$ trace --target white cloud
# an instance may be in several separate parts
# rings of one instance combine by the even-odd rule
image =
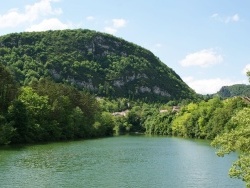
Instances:
[[[41,23],[34,25],[33,25],[27,29],[25,30],[30,32],[33,31],[39,31],[54,30],[58,30],[67,29],[71,27],[70,24],[65,24],[61,22],[61,21],[56,18],[52,18],[50,19],[46,19],[41,22]]]
[[[39,2],[35,3],[32,5],[27,5],[25,8],[25,15],[31,19],[35,20],[36,19],[40,16],[53,15],[58,15],[62,13],[62,10],[60,9],[53,9],[51,5],[51,2],[53,2],[53,0],[42,0]]]
[[[184,67],[193,66],[208,67],[215,64],[221,63],[223,60],[223,59],[222,55],[218,54],[214,49],[205,49],[203,50],[189,54],[182,60],[181,59],[180,64]]]
[[[222,16],[217,13],[214,14],[210,17],[214,19],[217,21],[225,23],[235,22],[239,22],[240,20],[240,16],[237,14],[235,14],[231,16]]]
[[[238,22],[240,19],[239,15],[237,14],[234,15],[229,19],[234,22]]]
[[[20,14],[18,13],[18,9],[11,9],[13,10],[9,10],[8,13],[4,14],[5,15],[0,15],[0,28],[3,28],[14,27],[26,21],[28,21],[28,20],[25,16],[24,14]]]
[[[214,13],[211,17],[214,18],[216,18],[220,15],[218,13]]]
[[[87,22],[88,21],[92,21],[96,19],[92,16],[90,16],[86,17]]]
[[[156,48],[161,48],[162,46],[162,44],[158,43],[154,45]]]
[[[60,9],[56,9],[52,8],[51,4],[52,2],[56,2],[59,0],[39,0],[41,1],[35,3],[31,5],[26,5],[24,11],[22,12],[18,9],[12,9],[10,10],[6,13],[2,15],[0,15],[0,28],[2,28],[15,27],[25,23],[31,23],[37,20],[41,17],[49,15],[58,15],[62,13],[62,10]]]
[[[246,73],[250,71],[250,64],[247,64],[244,68],[242,72],[245,76],[246,74]]]
[[[201,94],[213,94],[217,92],[221,89],[222,86],[228,86],[236,84],[246,84],[246,81],[233,81],[229,79],[214,78],[212,79],[204,79],[196,80],[192,77],[186,77],[182,79],[193,89],[198,93]]]
[[[126,26],[127,22],[125,19],[112,19],[112,25],[110,26],[105,27],[104,30],[106,32],[111,34],[115,34],[118,30],[118,29],[122,28]]]
[[[122,19],[113,19],[112,21],[114,29],[115,28],[121,28],[126,26],[127,22],[126,20]]]
[[[117,31],[118,30],[112,27],[106,27],[105,26],[104,31],[110,34],[115,34]]]

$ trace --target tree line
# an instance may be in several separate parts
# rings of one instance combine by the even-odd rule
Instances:
[[[27,86],[20,87],[16,82],[8,69],[0,64],[0,107],[0,144],[6,144],[13,143],[17,144],[22,143],[29,143],[51,141],[73,139],[87,138],[105,136],[113,134],[113,123],[110,113],[105,113],[101,111],[95,97],[85,92],[81,92],[71,86],[64,84],[56,83],[49,79],[43,78],[38,81],[34,81]]]

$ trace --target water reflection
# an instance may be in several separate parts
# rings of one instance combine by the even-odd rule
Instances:
[[[215,154],[214,149],[209,146],[209,142],[203,141],[202,142],[177,138],[161,137],[133,136],[122,136],[120,137],[106,138],[93,140],[58,143],[24,147],[20,150],[16,149],[1,149],[0,152],[0,177],[1,187],[144,187],[204,187],[217,187],[221,188],[226,187],[244,187],[242,181],[230,179],[227,174],[232,161],[237,157],[232,155],[224,158],[218,158]]]

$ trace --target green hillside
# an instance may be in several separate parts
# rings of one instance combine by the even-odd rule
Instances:
[[[237,96],[248,96],[249,98],[250,94],[250,85],[240,84],[234,84],[236,85],[228,86],[224,86],[215,94],[223,98],[227,98]]]
[[[17,81],[23,85],[28,85],[33,81],[38,80],[42,77],[52,77],[56,82],[65,83],[75,86],[81,90],[87,90],[98,96],[106,96],[114,98],[123,97],[133,99],[143,99],[149,101],[166,101],[178,99],[191,99],[196,96],[195,92],[189,88],[173,70],[163,63],[149,51],[139,46],[108,34],[87,30],[82,30],[77,30],[50,31],[42,32],[29,32],[8,34],[0,37],[0,62],[9,68],[14,74]]]

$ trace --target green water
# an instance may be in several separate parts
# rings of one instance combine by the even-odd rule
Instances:
[[[109,188],[152,188],[157,187],[184,188],[188,187],[193,188],[239,188],[245,186],[241,180],[234,179],[230,179],[227,174],[232,161],[236,159],[235,155],[220,158],[215,155],[215,150],[205,141],[197,141],[178,138],[160,137],[138,136],[121,136],[117,137],[62,143],[55,143],[42,145],[28,146],[20,148],[13,148],[5,147],[0,149],[0,188],[16,188],[14,187],[34,188],[44,187],[49,188],[64,187]]]

